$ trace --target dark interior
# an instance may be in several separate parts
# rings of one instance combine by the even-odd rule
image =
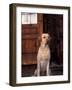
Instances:
[[[63,15],[58,15],[48,14],[44,14],[43,17],[43,26],[44,24],[43,28],[43,32],[45,33],[49,33],[51,37],[52,38],[50,43],[51,53],[52,57],[51,55],[51,62],[54,62],[58,64],[63,64]]]

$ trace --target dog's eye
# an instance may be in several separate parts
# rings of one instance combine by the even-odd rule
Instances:
[[[42,37],[45,38],[47,37]]]

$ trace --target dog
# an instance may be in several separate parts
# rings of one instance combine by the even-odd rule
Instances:
[[[37,71],[36,69],[34,73],[36,76],[40,76],[40,74],[46,72],[46,76],[49,76],[50,72],[49,68],[51,55],[50,53],[50,49],[49,45],[48,45],[51,38],[49,34],[47,33],[43,33],[41,36],[41,42],[40,46],[38,50],[37,57]]]

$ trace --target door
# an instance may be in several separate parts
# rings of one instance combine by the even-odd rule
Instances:
[[[22,36],[22,39],[21,40],[22,40],[22,50],[21,50],[22,51],[22,65],[32,65],[32,64],[37,64],[37,58],[36,57],[37,57],[38,45],[37,45],[38,36],[43,32],[43,17],[42,16],[44,16],[42,14],[37,14],[37,15],[35,15],[36,17],[33,16],[33,14],[30,13],[26,13],[26,14],[23,13],[22,15],[25,15],[25,17],[24,16],[22,21],[25,19],[25,17],[27,18],[27,21],[29,19],[29,22],[27,22],[25,21],[25,23],[22,23],[21,27],[22,26],[22,33],[21,33],[22,35],[21,36]],[[36,20],[37,19],[37,21],[34,22],[34,20]],[[35,18],[33,19],[33,17]],[[26,17],[27,14],[27,17]],[[27,17],[28,17],[28,18]],[[29,18],[30,17],[30,18]],[[36,18],[37,17],[37,18]]]

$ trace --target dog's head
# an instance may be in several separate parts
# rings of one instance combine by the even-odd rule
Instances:
[[[51,38],[49,34],[47,33],[43,33],[41,37],[42,38],[41,41],[42,43],[47,44],[50,40]]]
[[[37,43],[39,47],[42,43],[43,44],[45,45],[50,43],[51,39],[50,35],[47,33],[42,33],[44,34],[40,34],[42,35],[38,37],[38,43]]]

